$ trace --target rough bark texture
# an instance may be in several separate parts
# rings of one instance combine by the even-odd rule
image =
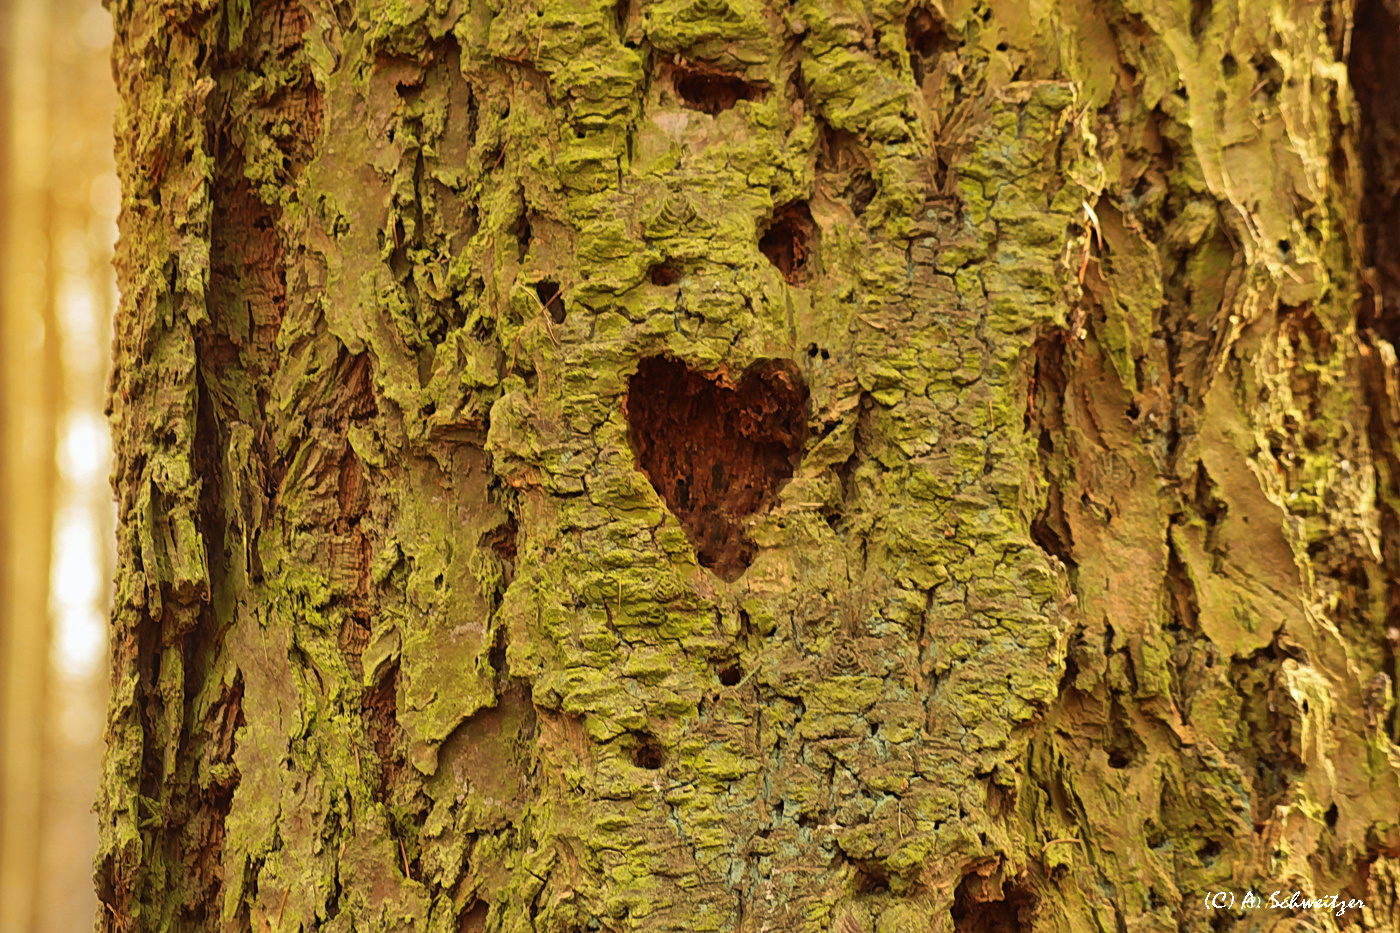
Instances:
[[[105,929],[868,931],[1288,929],[1288,911],[1209,911],[1208,890],[1293,890],[1365,900],[1365,910],[1308,912],[1309,929],[1400,929],[1400,759],[1394,703],[1400,606],[1400,316],[1400,237],[1376,197],[1400,191],[1392,69],[1400,48],[1391,1],[983,2],[684,0],[359,0],[115,0],[125,196],[114,418],[123,526],[100,884]]]

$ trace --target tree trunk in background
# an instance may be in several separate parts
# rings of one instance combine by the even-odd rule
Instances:
[[[99,888],[106,930],[909,931],[1286,929],[1287,911],[1241,909],[1245,890],[1364,899],[1365,909],[1306,911],[1312,929],[1400,930],[1400,770],[1395,695],[1400,593],[1400,247],[1394,77],[1400,30],[1391,1],[1259,0],[938,4],[677,0],[250,2],[115,0],[124,206],[114,412],[122,525]],[[1237,891],[1233,913],[1202,899]]]
[[[46,794],[46,732],[49,691],[49,592],[50,546],[53,518],[55,416],[61,388],[48,269],[50,211],[48,165],[50,151],[48,46],[51,23],[45,2],[13,0],[0,4],[0,28],[4,34],[0,63],[0,141],[0,246],[4,251],[0,269],[0,933],[29,933],[38,917]]]

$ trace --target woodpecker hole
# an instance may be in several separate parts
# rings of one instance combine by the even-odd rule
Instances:
[[[658,356],[642,360],[629,383],[626,407],[631,442],[640,468],[687,532],[700,564],[728,582],[737,579],[751,563],[755,549],[743,535],[742,520],[770,504],[779,489],[792,477],[806,439],[808,391],[792,362],[771,360],[753,364],[736,383],[724,373],[698,373],[671,357]]]

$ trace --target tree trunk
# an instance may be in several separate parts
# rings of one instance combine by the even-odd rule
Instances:
[[[48,734],[51,687],[49,656],[51,630],[48,601],[55,479],[55,417],[61,390],[50,277],[45,273],[52,255],[48,247],[52,216],[49,186],[49,11],[46,3],[11,0],[0,5],[0,29],[6,37],[0,52],[0,139],[0,293],[0,933],[29,933],[39,913],[44,835],[52,829],[45,784],[52,747]]]
[[[1082,3],[691,0],[115,1],[124,200],[118,359],[111,400],[122,525],[99,887],[105,930],[911,931],[1291,929],[1400,929],[1400,725],[1394,711],[1400,595],[1400,169],[1394,81],[1400,26],[1392,0]],[[1292,894],[1341,898],[1342,910],[1268,907]]]

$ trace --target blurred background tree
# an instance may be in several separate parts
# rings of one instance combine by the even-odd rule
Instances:
[[[97,831],[92,805],[96,793],[105,691],[105,619],[111,573],[112,504],[108,482],[109,448],[103,410],[115,289],[110,260],[120,193],[112,162],[111,130],[115,100],[109,65],[111,20],[97,0],[6,0],[0,4],[0,128],[0,479],[0,933],[90,930],[97,905],[90,878]]]

